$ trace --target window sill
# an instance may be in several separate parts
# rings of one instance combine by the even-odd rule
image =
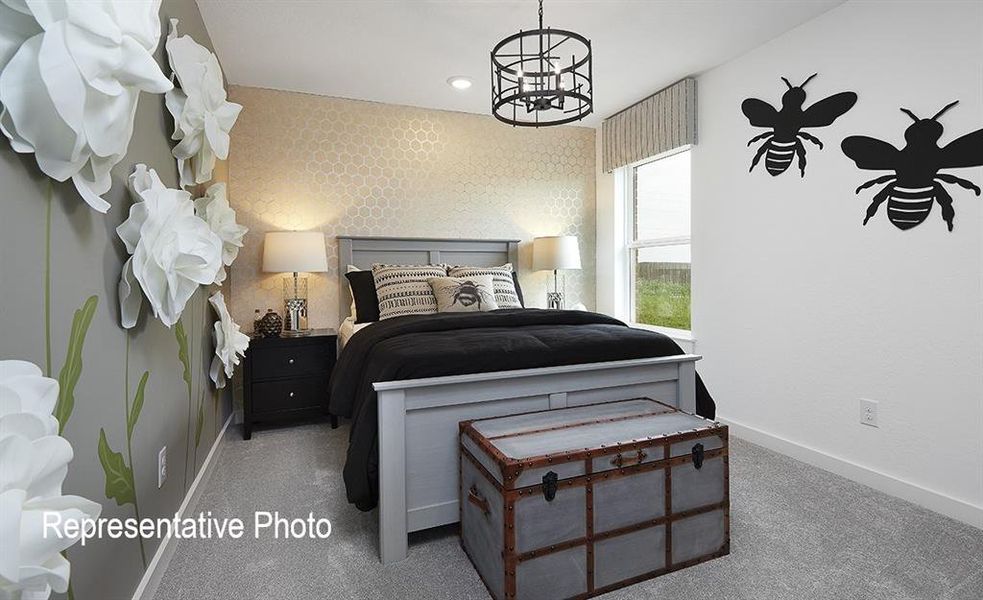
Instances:
[[[635,323],[633,322],[628,324],[635,328],[658,332],[663,334],[675,340],[690,343],[695,343],[696,339],[693,335],[691,331],[652,325],[641,323]]]

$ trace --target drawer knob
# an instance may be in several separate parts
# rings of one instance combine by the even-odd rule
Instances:
[[[288,359],[288,364],[294,364],[294,362],[295,362],[293,358],[289,358],[291,359]]]
[[[294,397],[294,392],[289,392],[289,397]]]

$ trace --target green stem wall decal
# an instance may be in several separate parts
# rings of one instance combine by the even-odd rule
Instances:
[[[75,401],[74,396],[75,387],[80,377],[82,368],[82,353],[86,335],[93,318],[98,302],[98,297],[93,295],[86,300],[82,307],[76,310],[74,314],[68,345],[65,362],[58,376],[59,386],[59,394],[54,413],[59,423],[59,434],[62,434],[74,408]]]
[[[188,338],[183,325],[183,319],[177,321],[174,327],[175,335],[178,345],[178,357],[183,366],[183,378],[186,383],[188,392],[188,407],[187,420],[189,433],[191,426],[191,417],[193,409],[193,391],[191,367],[191,362],[188,343]],[[184,485],[186,491],[188,484],[188,458],[191,452],[186,452],[185,456]]]
[[[45,228],[45,241],[44,290],[44,320],[46,365],[44,374],[50,378],[52,371],[51,334],[51,296],[50,289],[51,267],[51,218],[53,194],[53,184],[51,178],[46,178],[46,190],[45,195],[46,205]]]
[[[144,372],[139,382],[132,404],[129,401],[129,336],[127,336],[124,383],[125,388],[124,400],[126,424],[126,457],[110,448],[104,428],[100,428],[100,435],[98,445],[98,456],[105,474],[105,493],[107,498],[115,499],[118,505],[133,504],[135,518],[139,522],[141,518],[133,472],[132,435],[143,407],[146,387],[150,374],[149,370]],[[144,568],[146,569],[147,563],[143,536],[138,536],[140,552]]]
[[[219,412],[221,397],[221,390],[217,388],[213,388],[213,440],[218,438],[219,430]]]
[[[52,373],[51,308],[51,236],[53,189],[53,181],[49,178],[45,179],[45,194],[44,269],[43,292],[45,367],[45,376],[51,377]],[[78,328],[81,332],[81,339],[77,344],[77,360],[79,371],[81,367],[81,354],[82,344],[98,299],[92,295],[82,309],[84,322],[77,327],[75,322],[81,319],[77,310],[73,324],[73,334]],[[74,403],[74,381],[71,389],[65,396],[60,392],[54,413],[59,422],[59,435],[63,432]],[[67,592],[68,600],[74,600],[74,591],[71,579],[69,579]],[[84,317],[88,303],[92,301],[92,308],[87,317]],[[71,357],[73,346],[70,341],[69,353]],[[67,549],[60,553],[67,559]],[[60,373],[59,380],[63,379]],[[70,361],[67,357],[66,364]]]
[[[205,420],[205,411],[204,402],[206,391],[207,380],[203,380],[205,381],[201,387],[198,404],[195,429],[194,460],[194,464],[195,472],[197,469],[197,453],[200,443]],[[201,319],[202,332],[209,330],[209,312],[207,303],[203,303]],[[206,346],[202,345],[202,351],[203,353]]]
[[[198,407],[196,419],[195,430],[194,459],[193,464],[196,471],[197,468],[197,452],[200,442],[204,421],[204,399],[205,391],[203,387],[201,393],[199,396]]]

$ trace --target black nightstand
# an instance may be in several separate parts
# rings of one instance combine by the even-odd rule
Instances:
[[[252,338],[244,361],[244,408],[243,439],[250,440],[253,422],[271,422],[330,416],[332,428],[337,427],[337,417],[328,414],[328,384],[337,353],[337,335],[334,329],[318,329],[303,337]]]

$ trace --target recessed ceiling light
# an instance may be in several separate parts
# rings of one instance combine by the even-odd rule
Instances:
[[[463,76],[453,76],[447,79],[447,83],[451,86],[458,90],[464,90],[468,89],[472,86],[473,82],[471,78]]]

